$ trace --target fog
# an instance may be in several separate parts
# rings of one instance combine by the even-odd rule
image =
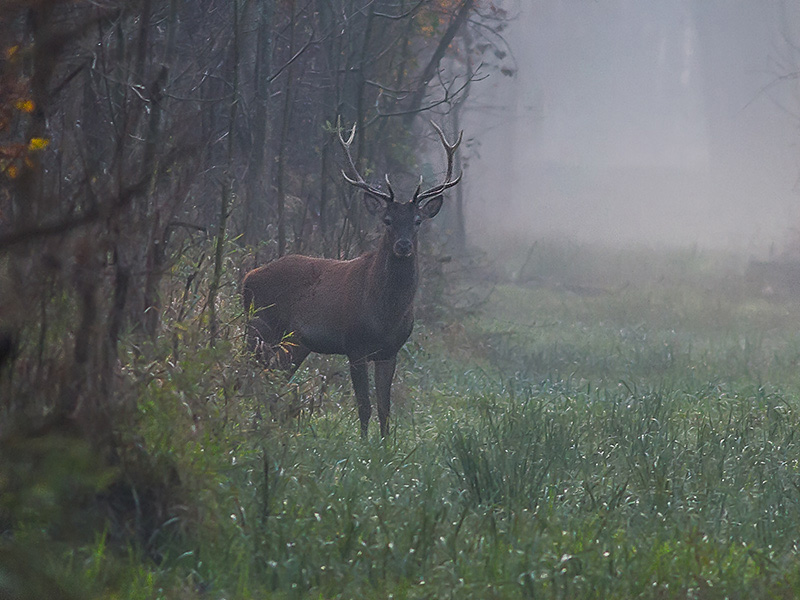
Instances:
[[[489,82],[474,86],[477,102],[463,122],[471,141],[468,177],[468,226],[474,237],[508,230],[531,239],[563,237],[592,242],[744,249],[755,254],[779,253],[797,245],[800,222],[798,177],[800,173],[800,7],[790,0],[669,0],[646,2],[639,0],[525,0],[517,4],[518,17],[504,33],[515,59],[515,78],[492,73]]]

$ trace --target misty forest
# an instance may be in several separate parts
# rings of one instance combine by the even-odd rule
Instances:
[[[0,0],[0,599],[458,598],[651,599],[797,598],[800,588],[800,5],[781,0]]]

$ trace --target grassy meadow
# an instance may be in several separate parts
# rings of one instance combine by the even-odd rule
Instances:
[[[55,545],[38,559],[37,570],[80,597],[137,598],[511,598],[796,598],[800,591],[800,300],[776,293],[767,296],[747,279],[745,260],[699,251],[618,250],[545,243],[501,253],[474,276],[484,303],[420,323],[402,353],[395,384],[392,434],[382,444],[374,422],[367,442],[360,440],[346,361],[315,357],[287,385],[241,355],[240,322],[232,315],[228,342],[192,352],[194,326],[177,324],[159,347],[129,353],[123,371],[138,396],[138,411],[131,417],[121,462],[148,466],[129,522],[112,523],[80,544]],[[20,552],[35,548],[42,531],[33,524],[20,534]],[[134,546],[115,543],[124,527],[147,532]]]

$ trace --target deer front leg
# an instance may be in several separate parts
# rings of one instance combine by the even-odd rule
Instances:
[[[377,401],[377,405],[381,436],[384,437],[389,434],[389,418],[391,402],[391,387],[396,367],[396,355],[389,360],[375,361],[375,378]]]
[[[363,360],[356,361],[351,359],[350,364],[351,377],[354,391],[356,396],[358,409],[359,418],[361,423],[361,437],[366,439],[368,431],[368,425],[371,414],[371,407],[369,395],[369,379],[368,375],[367,362]]]

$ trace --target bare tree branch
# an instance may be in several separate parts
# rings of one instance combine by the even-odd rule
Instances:
[[[417,4],[410,9],[405,12],[398,15],[392,15],[375,11],[374,16],[392,20],[401,20],[406,18],[412,15],[428,1],[426,0],[420,0]]]
[[[404,112],[406,123],[410,123],[414,116],[421,111],[423,101],[427,92],[427,85],[438,71],[441,61],[444,57],[447,49],[460,29],[467,20],[474,5],[474,0],[464,0],[457,12],[450,22],[444,34],[440,39],[438,45],[421,75],[418,89],[413,94],[408,110]]]

